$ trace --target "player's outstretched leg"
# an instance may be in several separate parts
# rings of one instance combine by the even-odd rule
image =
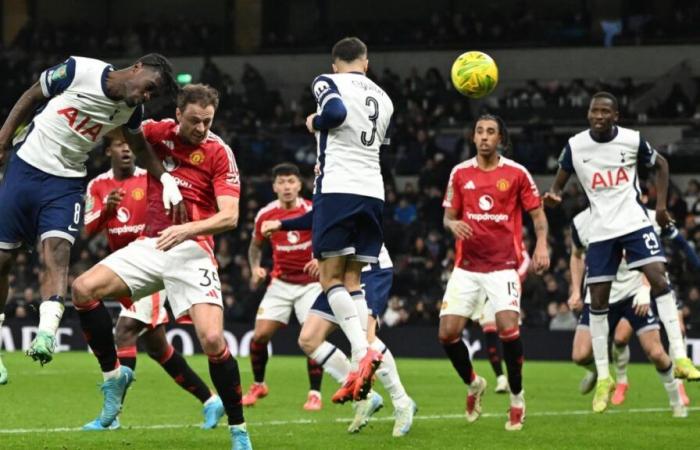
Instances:
[[[55,336],[65,308],[64,304],[67,290],[68,270],[72,243],[63,238],[49,237],[42,240],[43,262],[44,275],[41,281],[42,292],[49,292],[53,294],[42,300],[39,308],[40,316],[37,334],[25,353],[34,360],[39,361],[42,366],[52,360],[55,347]]]
[[[2,359],[0,356],[0,385],[4,385],[8,383],[8,374],[7,370],[2,361]],[[4,313],[0,313],[0,349],[1,347],[1,343],[2,335],[1,331],[2,327],[5,317]]]
[[[309,381],[309,392],[307,396],[307,400],[303,406],[303,409],[309,411],[317,411],[322,409],[321,387],[323,375],[323,366],[319,364],[312,358],[307,358],[307,370]]]
[[[502,343],[504,351],[504,357],[507,369],[509,386],[511,391],[510,396],[509,418],[505,425],[505,429],[509,431],[518,431],[522,429],[525,416],[525,407],[524,392],[522,385],[523,347],[516,318],[513,322],[514,325],[510,328],[502,329],[499,333],[499,337]],[[497,314],[512,313],[512,311],[504,311]]]
[[[121,410],[122,401],[126,391],[134,379],[133,371],[128,367],[119,364],[112,334],[112,319],[103,303],[98,301],[76,304],[83,332],[88,344],[97,358],[103,373],[104,383],[100,386],[104,396],[103,408],[97,421],[102,428],[109,428],[112,424]],[[83,429],[98,429],[87,424]],[[80,295],[80,291],[76,291],[74,283],[74,296]]]
[[[499,347],[499,340],[497,330],[495,324],[489,323],[482,326],[486,348],[490,364],[496,376],[496,385],[494,389],[495,393],[505,393],[509,391],[509,388],[507,378],[504,374],[502,366],[502,359]]]
[[[414,401],[408,396],[400,378],[397,368],[396,362],[391,351],[380,339],[375,337],[371,343],[371,347],[383,354],[382,362],[376,374],[380,381],[391,397],[394,410],[395,422],[392,433],[393,437],[400,437],[406,435],[410,430],[412,426],[414,416],[417,411],[417,407]]]
[[[687,409],[683,402],[679,387],[681,381],[674,378],[672,361],[663,347],[658,329],[652,329],[644,332],[638,336],[640,343],[648,358],[655,366],[660,379],[667,393],[673,417],[680,418],[685,418],[689,415]]]
[[[227,417],[232,440],[232,450],[250,450],[252,446],[245,422],[243,412],[240,379],[240,374],[237,362],[230,353],[223,335],[223,309],[220,305],[202,303],[193,305],[189,311],[200,343],[209,360],[209,370],[212,381],[223,403]]]
[[[198,399],[203,405],[202,412],[204,419],[202,429],[212,429],[216,427],[219,421],[224,414],[224,406],[219,396],[214,394],[199,376],[192,369],[181,354],[174,349],[166,340],[165,326],[161,325],[143,335],[148,355],[159,364],[178,385]]]
[[[681,379],[686,379],[689,381],[700,381],[700,371],[693,365],[692,361],[688,358],[686,346],[678,317],[678,312],[675,297],[673,291],[669,288],[668,292],[653,298],[656,304],[659,317],[663,325],[669,340],[669,352],[674,364],[674,377]]]

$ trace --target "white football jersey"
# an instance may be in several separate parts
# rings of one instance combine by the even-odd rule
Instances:
[[[377,270],[393,268],[393,263],[390,256],[388,250],[383,243],[380,252],[378,256],[378,263],[365,265],[362,269],[362,272],[366,272],[372,270]]]
[[[37,111],[31,121],[13,140],[13,147],[18,148],[17,155],[27,163],[49,174],[62,177],[85,177],[87,172],[85,165],[89,153],[107,132],[125,124],[134,132],[139,131],[144,107],[130,107],[122,100],[115,100],[109,97],[106,90],[107,77],[110,71],[114,70],[111,65],[99,60],[73,56],[64,62],[41,73],[39,80],[43,94],[50,99],[45,106]]]
[[[609,300],[609,304],[613,304],[634,296],[643,285],[643,275],[641,271],[633,270],[629,270],[624,256],[617,270],[616,276],[612,283]],[[572,237],[577,247],[587,249],[590,243],[591,233],[591,225],[593,217],[590,209],[586,209],[574,217],[572,225]],[[586,288],[585,297],[585,303],[589,305],[591,301],[589,290]]]
[[[639,161],[649,167],[654,165],[657,153],[640,135],[638,131],[615,126],[613,139],[608,142],[595,142],[588,129],[570,138],[559,159],[560,167],[565,171],[576,174],[589,200],[592,215],[589,234],[591,242],[597,242],[618,237],[649,226],[651,222],[644,207],[639,200],[640,192],[636,166]]]
[[[312,82],[312,90],[318,105],[318,113],[331,98],[341,98],[347,111],[346,119],[339,127],[316,133],[318,162],[320,171],[315,184],[315,193],[347,193],[384,199],[384,187],[380,167],[380,145],[388,144],[387,133],[394,108],[391,99],[381,88],[362,73],[345,73],[320,75]]]

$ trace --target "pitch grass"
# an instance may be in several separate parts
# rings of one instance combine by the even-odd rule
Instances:
[[[632,365],[630,369],[631,387],[625,404],[601,415],[590,414],[590,396],[581,396],[576,390],[582,371],[569,363],[527,362],[524,370],[528,417],[523,431],[516,433],[504,431],[508,396],[493,394],[494,377],[485,361],[478,361],[476,367],[489,381],[488,393],[484,399],[484,417],[474,424],[468,424],[463,417],[465,389],[447,360],[398,359],[399,367],[406,388],[420,407],[410,435],[399,439],[390,437],[393,423],[391,402],[380,386],[378,390],[385,396],[385,408],[378,413],[375,420],[358,435],[349,435],[345,432],[352,410],[349,405],[339,406],[329,403],[336,384],[326,375],[323,384],[324,409],[320,412],[306,412],[301,408],[307,393],[306,362],[300,357],[273,356],[266,371],[271,394],[245,413],[255,449],[356,449],[574,448],[694,448],[700,419],[700,410],[692,410],[689,419],[672,419],[664,391],[651,365]],[[122,430],[107,432],[82,432],[75,429],[96,416],[101,407],[100,378],[97,365],[91,354],[74,352],[58,354],[53,362],[42,369],[20,353],[5,354],[3,358],[10,371],[10,384],[0,387],[0,449],[230,449],[228,431],[223,420],[217,429],[207,432],[196,427],[201,420],[199,403],[173,383],[160,367],[143,354],[139,356],[136,382],[132,385],[122,417]],[[187,359],[209,384],[206,358],[195,356]],[[252,381],[249,359],[240,359],[244,388]],[[700,384],[686,386],[691,399],[700,402]]]

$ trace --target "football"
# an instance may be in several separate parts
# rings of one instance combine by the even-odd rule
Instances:
[[[478,51],[470,51],[464,53],[457,57],[452,66],[451,71],[451,79],[455,89],[463,95],[472,98],[481,98],[491,93],[496,87],[498,80],[498,68],[494,60],[488,54]]]

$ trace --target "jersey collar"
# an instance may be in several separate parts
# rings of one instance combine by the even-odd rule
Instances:
[[[109,73],[113,71],[114,69],[112,65],[107,65],[103,71],[101,77],[101,85],[104,95],[108,98],[114,101],[119,101],[122,99],[118,99],[113,97],[109,95],[107,87],[107,80]]]
[[[598,143],[606,143],[610,142],[615,139],[618,134],[619,128],[615,125],[614,124],[613,129],[612,137],[608,139],[604,139],[600,140],[594,137],[593,133],[592,135],[590,128],[589,131],[589,135],[593,141],[597,142]]]

